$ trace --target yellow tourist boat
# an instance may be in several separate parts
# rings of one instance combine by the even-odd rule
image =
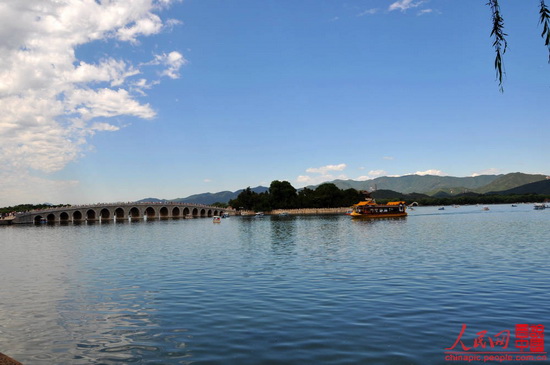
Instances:
[[[365,201],[362,201],[352,206],[352,211],[348,213],[351,217],[358,218],[384,218],[403,217],[407,216],[406,208],[406,203],[403,201],[397,201],[389,202],[386,204],[377,204],[375,200],[371,198],[369,192],[363,192],[367,197]]]

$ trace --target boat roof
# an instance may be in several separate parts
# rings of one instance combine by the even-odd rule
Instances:
[[[375,202],[371,201],[362,201],[354,205],[357,206],[367,206],[365,205],[374,206],[394,206],[402,204],[405,205],[405,202],[403,201],[397,201],[389,202],[386,204],[376,204]]]

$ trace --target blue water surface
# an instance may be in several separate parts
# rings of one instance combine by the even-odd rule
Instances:
[[[108,364],[131,363],[156,364],[446,364],[445,351],[453,345],[464,323],[467,327],[462,341],[471,347],[478,331],[487,330],[488,337],[521,323],[550,325],[550,245],[549,232],[550,210],[536,211],[528,204],[516,206],[491,206],[488,212],[477,206],[447,207],[443,212],[434,207],[415,208],[406,218],[382,220],[353,220],[346,216],[232,217],[214,225],[210,219],[169,220],[138,222],[0,227],[0,351],[26,364]]]

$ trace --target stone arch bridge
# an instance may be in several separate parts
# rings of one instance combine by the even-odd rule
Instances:
[[[196,204],[163,202],[163,203],[150,203],[112,203],[89,205],[82,205],[59,207],[48,209],[36,210],[22,213],[18,213],[12,223],[14,224],[53,223],[85,222],[89,221],[93,222],[146,219],[192,218],[209,217],[225,214],[234,213],[232,209]]]

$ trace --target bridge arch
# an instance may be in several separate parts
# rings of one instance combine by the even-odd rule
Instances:
[[[125,218],[124,210],[120,207],[119,206],[116,210],[115,208],[115,212],[114,212],[116,219],[121,219]]]
[[[60,222],[68,222],[69,220],[69,214],[66,212],[62,212],[59,214],[59,218]]]
[[[206,212],[204,208],[200,210],[200,217],[204,217],[206,216]]]
[[[169,216],[169,212],[167,207],[161,207],[159,211],[159,216],[162,218],[167,218]]]
[[[86,213],[86,219],[89,220],[96,220],[96,213],[93,209],[89,209]]]
[[[183,210],[183,217],[185,217],[189,215],[190,215],[190,209],[187,207],[186,206]]]
[[[138,208],[136,207],[132,207],[129,211],[128,215],[132,218],[140,218],[140,212]]]
[[[100,212],[100,214],[99,215],[101,219],[110,219],[111,212],[107,208],[103,208]]]
[[[149,207],[146,208],[144,214],[147,218],[154,218],[156,215],[155,209],[154,208],[149,206]]]
[[[40,224],[44,218],[40,215],[38,215],[34,217],[34,223],[36,224]]]
[[[73,219],[73,221],[81,221],[83,219],[83,215],[82,212],[77,210],[78,211],[74,211],[72,215]]]
[[[173,218],[181,216],[180,215],[180,208],[178,207],[174,207],[172,210],[172,216]]]
[[[50,223],[54,223],[56,221],[56,217],[55,214],[51,213],[49,214],[48,214],[46,218],[49,224]]]

